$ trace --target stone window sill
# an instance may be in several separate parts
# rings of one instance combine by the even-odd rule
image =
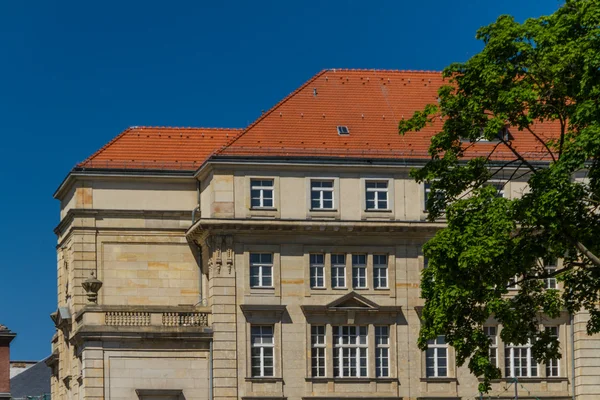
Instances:
[[[283,378],[279,377],[246,377],[245,380],[246,382],[263,383],[270,383],[283,382]]]
[[[444,383],[457,382],[457,378],[453,377],[427,377],[425,378],[421,378],[420,380],[421,382],[436,383]]]
[[[395,382],[399,379],[391,377],[342,377],[334,378],[328,377],[306,377],[304,381],[316,383],[320,382],[351,383],[381,382]]]
[[[546,382],[564,382],[568,381],[568,377],[517,377],[518,382],[529,382],[533,383]],[[503,377],[505,378],[495,379],[490,382],[514,382],[515,378],[509,377]],[[478,381],[483,381],[483,379],[479,378]]]

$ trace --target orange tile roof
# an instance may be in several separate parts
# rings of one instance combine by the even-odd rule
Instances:
[[[441,129],[441,121],[417,133],[409,133],[404,136],[398,135],[398,124],[401,119],[410,117],[417,110],[421,110],[427,103],[436,103],[438,89],[445,83],[440,72],[426,71],[360,70],[333,69],[322,71],[284,99],[247,128],[224,148],[218,151],[216,156],[241,156],[379,158],[426,158],[431,136]],[[517,149],[533,158],[543,158],[543,147],[529,134],[512,129],[513,144]],[[478,143],[469,152],[470,156],[487,155],[495,144]],[[557,133],[555,124],[545,124],[536,127],[541,137],[551,137]],[[514,158],[507,148],[495,150],[497,158]],[[348,126],[349,135],[338,135],[337,126]]]
[[[131,127],[124,131],[87,159],[77,165],[78,168],[93,169],[149,169],[172,170],[185,170],[194,171],[211,155],[233,138],[241,133],[243,129],[207,128],[148,127]]]
[[[445,82],[440,72],[428,71],[366,70],[330,69],[322,71],[277,104],[245,129],[149,127],[134,127],[127,129],[77,167],[88,169],[128,169],[195,170],[211,157],[278,157],[368,159],[429,159],[428,152],[431,136],[440,130],[443,123],[439,121],[417,133],[398,134],[398,123],[426,105],[437,101],[437,91]],[[528,133],[510,129],[513,146],[530,159],[546,160],[548,156],[541,145]],[[541,138],[556,137],[558,123],[536,124],[533,128]],[[487,155],[495,144],[477,142],[468,152],[469,156]],[[501,146],[494,152],[496,159],[514,159],[508,149]],[[337,126],[347,126],[350,135],[338,135]]]

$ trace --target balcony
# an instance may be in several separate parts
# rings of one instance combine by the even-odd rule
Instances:
[[[112,338],[120,340],[145,338],[150,339],[189,340],[209,340],[212,336],[212,331],[209,327],[212,322],[211,308],[187,305],[175,306],[153,306],[87,305],[74,315],[73,331],[71,338],[76,341],[80,338],[87,340],[105,340]]]

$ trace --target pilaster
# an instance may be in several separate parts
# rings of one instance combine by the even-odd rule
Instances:
[[[213,316],[213,395],[215,400],[232,400],[237,399],[237,342],[236,325],[237,321],[236,310],[236,282],[233,252],[233,237],[229,235],[213,235],[207,237],[205,241],[207,251],[209,299],[209,304],[212,308]]]

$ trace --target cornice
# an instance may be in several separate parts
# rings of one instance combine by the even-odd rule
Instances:
[[[59,223],[54,229],[54,233],[58,236],[65,231],[68,226],[72,223],[75,218],[94,218],[98,217],[109,218],[143,218],[147,217],[176,218],[188,218],[191,222],[192,210],[138,210],[116,209],[86,209],[74,208],[69,210]]]
[[[345,234],[352,232],[359,233],[374,233],[378,234],[398,232],[399,233],[413,231],[434,232],[447,226],[445,222],[413,221],[386,221],[352,220],[317,220],[267,219],[200,219],[187,230],[186,234],[188,238],[210,234],[210,231],[228,231],[232,232],[241,231],[251,231],[255,233],[259,231],[293,232],[297,233],[302,232],[314,234],[326,232],[330,234],[334,232]]]

